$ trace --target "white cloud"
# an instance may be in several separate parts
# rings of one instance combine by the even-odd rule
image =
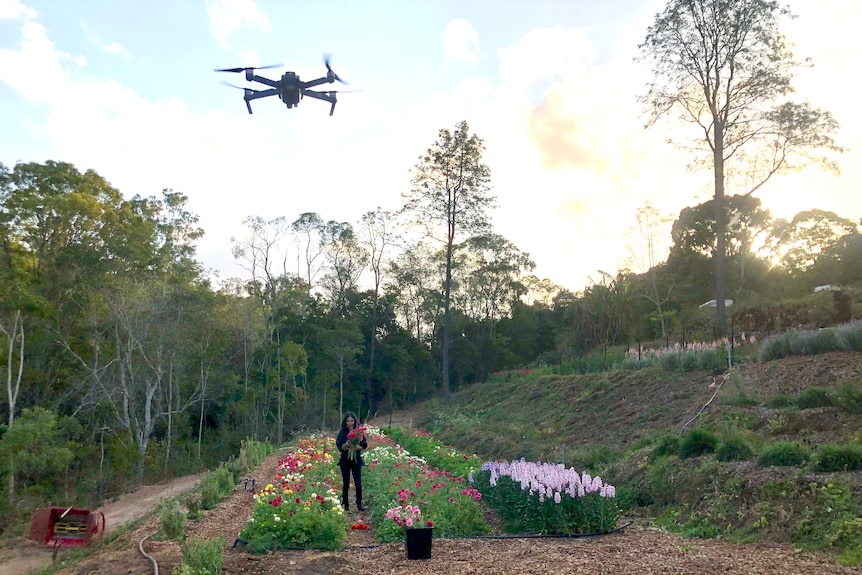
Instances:
[[[260,62],[258,54],[251,47],[246,47],[238,52],[239,59],[243,67],[255,67],[260,66]]]
[[[218,43],[225,49],[229,49],[228,37],[242,27],[243,25],[269,32],[271,28],[271,23],[267,15],[259,9],[254,0],[206,0],[207,11],[209,16],[211,33]]]
[[[456,19],[449,22],[444,29],[443,38],[443,46],[445,54],[451,58],[461,60],[470,63],[477,60],[479,53],[479,37],[477,32],[469,21],[461,19]]]
[[[0,20],[5,19],[9,20],[22,19],[34,19],[37,15],[36,10],[20,2],[20,0],[0,0]]]
[[[82,23],[81,26],[89,42],[98,48],[109,53],[122,56],[130,60],[132,56],[129,50],[117,42],[106,42],[98,33]]]

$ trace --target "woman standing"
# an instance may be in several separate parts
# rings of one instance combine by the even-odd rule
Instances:
[[[348,495],[350,479],[352,474],[356,495],[356,504],[359,511],[367,510],[362,504],[361,466],[364,465],[361,452],[367,448],[367,441],[364,433],[357,431],[357,418],[353,412],[347,412],[343,418],[340,430],[336,440],[336,447],[341,453],[339,461],[343,482],[342,495],[342,504],[345,511],[349,511],[349,502]],[[353,433],[355,437],[348,437]]]

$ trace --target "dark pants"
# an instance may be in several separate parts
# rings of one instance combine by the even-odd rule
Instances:
[[[349,506],[348,498],[349,484],[351,473],[353,478],[356,495],[357,506],[361,506],[362,497],[361,466],[355,462],[347,462],[340,465],[343,483],[342,494],[342,503],[345,508]]]

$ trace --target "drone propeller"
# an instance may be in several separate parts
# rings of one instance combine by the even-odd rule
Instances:
[[[220,81],[219,84],[238,89],[242,89],[241,90],[254,92],[256,90],[254,90],[250,88],[240,86],[224,81]]]
[[[251,70],[251,71],[255,70],[275,68],[283,67],[283,64],[275,64],[271,65],[256,67],[242,67],[222,69],[214,69],[214,71],[219,72],[228,72],[237,73]]]
[[[327,69],[327,75],[341,83],[347,84],[349,83],[342,79],[333,71],[330,62],[332,55],[328,54],[324,56],[324,63]]]

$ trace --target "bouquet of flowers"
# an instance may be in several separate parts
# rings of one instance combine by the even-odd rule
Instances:
[[[347,442],[346,447],[349,460],[355,462],[357,459],[357,453],[360,448],[360,443],[365,437],[365,427],[359,427],[350,431],[347,435]]]

